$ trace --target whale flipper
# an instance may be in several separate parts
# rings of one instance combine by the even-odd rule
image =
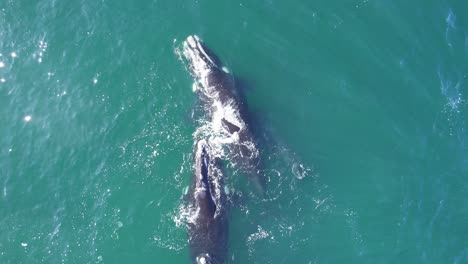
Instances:
[[[222,120],[221,120],[223,125],[226,129],[227,130],[228,130],[230,134],[232,134],[236,132],[239,132],[240,130],[240,128],[232,123],[228,121],[224,118],[222,118]]]

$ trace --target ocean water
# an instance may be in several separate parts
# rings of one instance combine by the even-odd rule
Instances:
[[[374,0],[320,1],[291,0],[235,1],[157,1],[110,1],[2,0],[0,8],[0,263],[189,263],[186,229],[183,220],[183,190],[190,184],[197,98],[192,91],[192,80],[176,52],[188,34],[198,34],[241,82],[252,116],[252,125],[257,135],[268,181],[265,197],[256,196],[248,180],[234,169],[228,174],[227,183],[233,194],[230,222],[229,263],[468,263],[468,2],[451,0],[432,1]]]

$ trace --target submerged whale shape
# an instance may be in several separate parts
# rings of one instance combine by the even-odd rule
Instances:
[[[193,182],[190,189],[190,195],[189,206],[193,209],[194,215],[188,223],[189,243],[192,261],[194,263],[201,264],[205,263],[207,264],[224,263],[227,255],[227,237],[228,233],[227,218],[227,206],[223,183],[224,181],[219,161],[210,157],[210,149],[205,140],[200,140],[196,145],[194,161],[194,175]]]
[[[204,107],[208,115],[215,133],[222,136],[213,139],[214,141],[218,140],[229,144],[226,144],[237,164],[241,165],[241,170],[252,176],[255,183],[263,190],[263,182],[259,175],[259,153],[252,133],[247,121],[247,107],[236,88],[233,76],[223,66],[219,59],[205,44],[197,35],[190,36],[184,41],[183,48],[183,52],[184,56],[188,62],[189,69],[195,80],[196,91],[204,103]]]

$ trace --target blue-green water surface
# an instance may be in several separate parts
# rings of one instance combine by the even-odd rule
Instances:
[[[183,211],[183,189],[190,184],[194,133],[198,123],[192,114],[198,103],[192,88],[192,79],[178,56],[182,41],[190,34],[197,34],[217,53],[234,75],[242,81],[265,166],[268,182],[265,198],[256,195],[247,179],[233,169],[226,179],[234,197],[230,216],[229,263],[468,263],[468,2],[453,0],[365,0],[307,1],[303,0],[217,1],[102,0],[96,1],[2,0],[0,9],[0,263],[190,263]]]

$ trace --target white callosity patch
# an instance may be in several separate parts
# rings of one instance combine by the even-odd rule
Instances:
[[[209,60],[212,64],[212,65],[216,65],[215,64],[212,59],[208,56],[206,52],[203,48],[200,42],[200,38],[198,36],[194,35],[195,36],[189,36],[187,40],[188,42],[192,48],[193,49],[197,49],[202,53],[205,58]]]
[[[211,69],[217,67],[215,63],[212,60],[206,53],[203,48],[199,43],[198,37],[189,36],[183,45],[183,54],[189,61],[190,65],[190,69],[192,72],[194,77],[198,79],[203,85],[201,86],[207,87],[206,78]]]
[[[204,49],[202,45],[198,36],[189,36],[183,45],[183,54],[189,63],[189,68],[192,74],[196,81],[195,83],[198,83],[197,88],[201,88],[203,92],[207,97],[212,98],[216,96],[214,87],[211,87],[208,83],[208,77],[212,70],[219,68],[213,60],[207,53]]]

